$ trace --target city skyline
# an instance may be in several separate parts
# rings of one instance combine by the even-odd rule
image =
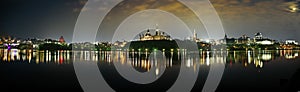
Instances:
[[[249,36],[253,35],[258,32],[268,35],[269,38],[277,40],[292,39],[299,41],[300,37],[295,34],[299,34],[299,25],[298,27],[300,17],[297,11],[299,10],[295,4],[296,0],[270,0],[266,1],[250,0],[210,0],[216,9],[223,23],[225,32],[229,37],[238,37],[245,34]],[[60,0],[48,1],[44,1],[50,3],[45,3],[40,1],[34,0],[28,0],[26,1],[2,1],[8,5],[1,6],[1,10],[6,13],[1,15],[1,35],[8,35],[16,37],[25,38],[30,38],[30,37],[43,39],[50,38],[58,38],[63,35],[68,43],[72,41],[72,35],[75,23],[80,10],[88,11],[93,9],[82,9],[83,5],[85,4],[86,0],[65,1]],[[147,9],[151,7],[158,7],[158,9],[162,9],[176,12],[190,12],[184,10],[181,5],[177,3],[172,0],[166,1],[159,1],[152,0],[145,2],[144,6],[138,6],[130,7],[138,10],[143,9]],[[200,38],[208,38],[206,32],[199,23],[198,28],[195,28]],[[133,12],[131,11],[121,10],[116,7],[117,14],[122,12]],[[132,2],[124,3],[124,5],[137,4]],[[191,19],[192,15],[188,15],[190,16],[186,16],[188,22]],[[161,22],[158,19],[158,21],[148,22],[152,24]],[[172,8],[162,7],[166,5],[172,7],[178,6],[176,8]],[[164,26],[169,29],[176,30],[171,26]],[[160,5],[153,5],[156,1]],[[107,39],[100,39],[96,39],[105,41]],[[41,2],[41,4],[36,4],[36,2]],[[164,16],[158,16],[159,18]],[[163,25],[162,23],[159,24]]]
[[[251,91],[300,91],[300,15],[300,0],[2,0],[0,7],[1,14],[0,19],[0,72],[1,90],[12,92],[20,90],[28,92],[46,90],[83,92],[87,91],[122,92],[153,92],[194,92],[203,91],[211,92],[215,91],[220,92],[236,91],[240,92]]]

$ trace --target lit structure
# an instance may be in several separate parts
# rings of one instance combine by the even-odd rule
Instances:
[[[243,36],[235,40],[237,41],[234,41],[238,44],[247,44],[251,42],[251,41],[250,37],[249,37],[245,35],[241,35]]]
[[[256,41],[257,44],[268,45],[270,45],[274,44],[274,41],[269,39],[264,39]]]
[[[165,32],[161,32],[159,28],[158,30],[157,26],[156,29],[148,29],[146,32],[146,33],[138,35],[140,36],[140,41],[155,40],[171,40],[170,36],[165,34]],[[151,35],[150,31],[151,33],[151,31],[155,31],[155,35]]]
[[[227,42],[225,43],[228,44],[245,44],[249,45],[253,44],[268,45],[273,45],[275,42],[276,41],[268,38],[263,37],[262,33],[258,32],[259,33],[256,33],[254,38],[251,38],[245,35],[243,35],[240,37],[236,39],[237,38],[228,38],[226,34],[225,35],[224,40],[223,38],[223,43]]]
[[[259,33],[256,33],[254,40],[254,41],[256,44],[269,45],[273,45],[275,42],[276,41],[266,38],[263,37],[262,33],[258,32]]]
[[[124,47],[127,43],[127,41],[119,42],[121,41],[117,41],[112,45],[120,47]]]
[[[60,44],[61,43],[65,43],[65,41],[62,35],[59,39]]]
[[[287,40],[286,39],[285,44],[293,44],[298,45],[298,42],[294,40]]]
[[[196,42],[200,42],[199,38],[197,36],[196,30],[194,28],[192,40]]]
[[[16,42],[18,41],[14,38],[13,40],[10,36],[6,37],[2,37],[1,45],[2,44],[4,45],[2,46],[9,48],[7,49],[11,49],[11,48],[19,45],[20,44]]]
[[[256,32],[255,39],[263,39],[263,37],[262,33],[258,32],[257,34]]]

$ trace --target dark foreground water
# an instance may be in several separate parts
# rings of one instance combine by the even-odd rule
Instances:
[[[54,51],[56,52],[44,51],[20,50],[14,49],[10,50],[4,49],[0,49],[0,89],[6,91],[15,91],[19,90],[26,91],[83,91],[82,87],[81,87],[74,70],[73,61],[78,62],[95,62],[98,66],[101,73],[106,82],[113,89],[117,91],[165,91],[172,87],[177,80],[181,68],[187,70],[184,76],[197,76],[197,79],[191,91],[201,91],[206,81],[211,65],[224,65],[225,67],[222,77],[216,91],[300,91],[300,59],[299,55],[300,51],[296,50],[279,50],[271,51],[267,50],[255,51],[208,51],[202,51],[198,53],[194,53],[182,51],[178,52],[137,52],[115,51]],[[144,79],[138,76],[127,74],[126,71],[133,71],[131,70],[125,70],[121,73],[119,69],[130,69],[127,67],[132,67],[136,73],[153,73],[151,78],[154,78],[153,82],[141,84],[133,80]]]

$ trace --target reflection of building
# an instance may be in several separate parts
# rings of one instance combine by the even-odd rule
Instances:
[[[156,29],[148,29],[146,33],[142,34],[140,34],[140,41],[153,40],[171,40],[170,36],[166,34],[164,33],[166,32],[161,32],[159,28],[158,30],[157,26]],[[155,35],[153,35],[149,32],[154,31],[155,31]]]

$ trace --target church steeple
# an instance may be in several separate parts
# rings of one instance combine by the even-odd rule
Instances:
[[[225,34],[224,39],[227,39],[228,38],[227,34]]]

